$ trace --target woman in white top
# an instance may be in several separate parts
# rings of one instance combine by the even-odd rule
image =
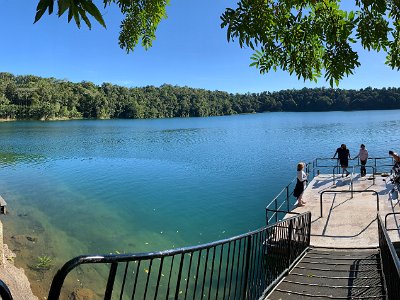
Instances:
[[[358,158],[360,159],[361,169],[361,177],[365,176],[366,174],[366,170],[365,166],[367,162],[368,156],[368,150],[366,149],[364,144],[361,144],[360,148],[359,153],[354,159]]]
[[[297,199],[297,205],[299,206],[303,206],[306,204],[305,203],[302,199],[303,193],[306,185],[307,179],[307,175],[304,171],[305,163],[301,162],[297,165],[297,181],[293,194]]]

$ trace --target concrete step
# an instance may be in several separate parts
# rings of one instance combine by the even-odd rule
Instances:
[[[314,256],[327,256],[332,257],[347,258],[351,258],[358,259],[375,257],[378,253],[378,249],[334,249],[330,250],[326,248],[322,248],[314,247],[307,252],[307,255]]]
[[[350,270],[332,270],[328,267],[322,268],[306,268],[300,267],[298,266],[295,270],[294,272],[304,274],[304,275],[309,277],[318,276],[324,276],[333,278],[334,277],[344,277],[371,278],[380,277],[381,275],[381,271],[379,270],[371,270],[360,272],[350,272]]]
[[[282,291],[276,290],[273,294],[269,295],[266,299],[271,300],[304,300],[327,299],[353,299],[351,300],[360,299],[381,300],[386,299],[386,296],[382,295],[374,296],[358,296],[352,295],[335,297],[330,295],[325,295],[321,294],[317,295],[313,294],[308,294],[292,292]]]
[[[381,265],[377,264],[347,264],[349,263],[343,264],[329,264],[322,262],[305,262],[301,261],[297,266],[299,268],[309,270],[324,270],[333,272],[336,271],[359,272],[367,272],[373,270],[379,270]]]
[[[296,273],[294,271],[286,277],[285,280],[290,281],[307,283],[308,284],[314,284],[316,283],[321,285],[340,286],[382,286],[382,278],[378,275],[374,277],[370,277],[340,276],[335,276],[331,277],[324,275],[316,276],[318,275],[308,275],[300,273]]]
[[[277,290],[284,291],[293,292],[311,295],[328,295],[334,297],[347,297],[348,295],[355,296],[361,296],[365,297],[374,296],[378,296],[383,295],[382,287],[370,285],[361,286],[335,285],[331,286],[323,283],[307,283],[292,281],[288,281],[286,278],[279,286]]]

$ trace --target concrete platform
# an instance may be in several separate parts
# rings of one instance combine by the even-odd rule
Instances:
[[[385,181],[389,178],[379,175],[375,175],[375,184],[371,175],[362,177],[358,174],[354,174],[344,178],[340,177],[333,178],[333,175],[323,174],[317,176],[310,182],[303,195],[303,200],[306,201],[306,205],[302,207],[298,207],[293,211],[302,213],[310,210],[312,214],[311,241],[311,245],[321,247],[355,248],[374,247],[378,246],[378,232],[376,218],[378,212],[377,207],[377,193],[379,198],[379,212],[384,222],[386,214],[400,212],[399,199],[393,200],[391,191],[394,185]],[[387,219],[387,229],[397,229],[400,225],[400,214],[398,215],[390,215]],[[388,231],[393,243],[400,241],[399,230],[394,231]],[[353,182],[353,191],[363,191],[361,192],[354,192],[352,196],[350,192],[333,193],[325,191],[351,191],[351,182]],[[322,192],[322,218],[320,211],[320,196]]]

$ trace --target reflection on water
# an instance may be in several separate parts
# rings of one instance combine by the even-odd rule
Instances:
[[[45,157],[40,155],[30,154],[26,154],[8,153],[0,152],[0,166],[8,166],[17,165],[18,163],[37,164],[43,164],[45,161]]]
[[[0,124],[0,188],[0,193],[8,203],[10,214],[2,218],[5,225],[6,241],[17,254],[17,264],[24,267],[37,293],[46,295],[52,275],[63,263],[74,256],[90,253],[120,253],[152,251],[198,244],[232,236],[263,226],[265,204],[288,182],[295,176],[297,161],[310,161],[316,157],[332,157],[335,150],[341,143],[347,144],[352,156],[357,155],[360,143],[366,144],[371,156],[385,156],[388,150],[399,148],[399,129],[398,111],[367,111],[362,112],[298,113],[271,113],[223,117],[183,119],[145,120],[72,121],[64,122],[8,122]],[[50,271],[38,272],[29,268],[38,258],[45,255],[53,258],[53,267]]]

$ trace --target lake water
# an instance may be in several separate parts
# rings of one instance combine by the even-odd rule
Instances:
[[[25,268],[36,293],[46,295],[53,272],[70,258],[83,254],[96,253],[116,253],[154,251],[199,244],[233,236],[263,226],[265,222],[265,206],[296,174],[296,164],[300,161],[310,161],[317,157],[332,157],[336,148],[345,142],[353,156],[357,155],[360,143],[365,143],[372,157],[386,156],[389,149],[400,151],[400,111],[383,111],[303,113],[269,113],[220,117],[152,120],[125,120],[30,122],[0,122],[0,193],[8,203],[9,214],[1,217],[5,227],[6,241],[17,254],[17,265]],[[49,273],[36,272],[30,268],[36,263],[38,256],[46,256],[53,258],[53,268]],[[31,241],[24,239],[24,235],[31,237]]]

